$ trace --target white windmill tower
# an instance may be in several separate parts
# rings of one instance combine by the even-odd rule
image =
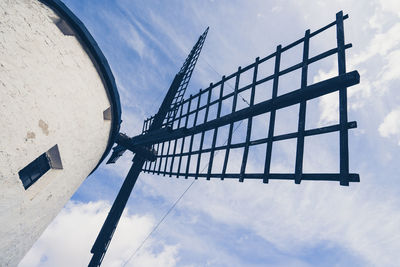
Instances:
[[[40,1],[34,0],[8,0],[0,2],[0,161],[0,266],[15,266],[22,258],[88,175],[93,171],[108,153],[119,130],[121,112],[118,94],[113,76],[106,60],[96,43],[84,26],[64,4],[57,0]]]

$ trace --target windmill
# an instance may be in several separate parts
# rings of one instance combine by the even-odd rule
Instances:
[[[160,175],[201,178],[238,179],[240,183],[247,179],[260,179],[266,184],[271,179],[293,180],[298,185],[303,180],[339,181],[341,186],[348,186],[350,182],[359,182],[359,175],[349,171],[348,130],[357,127],[356,121],[348,121],[347,110],[347,87],[358,84],[360,78],[357,71],[346,72],[345,50],[353,46],[345,43],[343,21],[349,17],[341,11],[336,14],[335,21],[313,32],[307,30],[302,38],[284,47],[278,45],[275,52],[262,58],[256,58],[255,62],[245,67],[239,67],[237,71],[215,83],[211,83],[209,87],[184,99],[184,94],[208,32],[208,27],[199,38],[179,71],[176,75],[156,115],[145,120],[141,134],[132,138],[120,132],[115,141],[116,145],[110,158],[107,163],[114,163],[128,149],[135,154],[132,165],[95,242],[91,250],[93,254],[89,266],[100,266],[119,220],[132,190],[141,171]],[[304,138],[333,132],[339,132],[340,173],[303,173]],[[336,91],[339,91],[339,123],[321,128],[305,129],[306,109],[308,101]],[[274,142],[296,138],[295,172],[291,173],[271,173],[271,163],[272,149]],[[338,76],[312,84],[307,82],[308,66],[322,59],[337,54]],[[298,128],[296,132],[278,135],[274,134],[276,110],[299,104]],[[336,25],[336,47],[309,58],[309,45],[310,39]],[[263,172],[255,173],[248,170],[247,166],[250,147],[266,145]],[[278,95],[279,78],[295,70],[301,70],[301,86],[287,93]],[[265,137],[255,140],[251,138],[253,129],[253,118],[266,113],[270,114],[268,133]],[[281,55],[296,46],[303,44],[302,62],[281,70]],[[259,85],[272,80],[272,95],[270,99],[256,103],[254,98]],[[247,121],[247,128],[244,142],[232,142],[234,124],[241,121]],[[227,167],[233,149],[241,149],[242,153],[240,171],[230,172]],[[273,73],[264,77],[258,77],[258,68],[267,61],[275,63]],[[250,92],[250,100],[247,107],[239,109],[237,105],[240,93]],[[215,155],[219,152],[224,152],[222,170],[214,171]],[[240,78],[245,72],[252,73],[252,82],[241,87]],[[223,127],[228,127],[228,135],[225,143],[218,142],[219,130]],[[224,115],[221,111],[226,100],[230,100],[232,104],[230,111]],[[234,81],[234,92],[227,92],[226,87],[227,81]],[[212,133],[209,144],[205,146],[205,132]],[[194,147],[194,135],[201,137],[198,146]],[[200,168],[205,162],[207,169],[203,174]],[[212,100],[212,94],[219,96]]]

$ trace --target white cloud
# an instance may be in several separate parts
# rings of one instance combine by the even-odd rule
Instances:
[[[399,79],[400,65],[400,22],[390,26],[386,31],[375,34],[369,34],[367,40],[369,44],[358,50],[356,54],[349,54],[347,61],[347,70],[353,70],[357,69],[361,76],[360,84],[348,88],[348,104],[350,109],[357,110],[361,108],[368,108],[366,105],[369,98],[373,95],[381,100],[385,93],[392,88],[390,83]],[[338,114],[339,103],[337,93],[320,97],[319,107],[321,111],[319,125],[338,122]],[[335,61],[331,69],[328,71],[321,69],[313,80],[315,83],[337,75],[337,62]],[[384,14],[377,8],[374,16],[383,16]],[[375,28],[378,26],[374,24],[370,28]]]
[[[391,13],[396,14],[399,18],[400,16],[400,5],[398,1],[394,0],[379,0],[380,4],[383,10],[389,13]]]
[[[128,20],[120,14],[115,14],[107,10],[102,10],[101,14],[104,19],[108,21],[108,22],[117,32],[119,36],[118,37],[123,41],[134,51],[141,57],[142,57],[148,54],[145,40],[142,37],[139,33],[136,27]]]
[[[144,40],[141,38],[139,34],[135,28],[132,24],[126,24],[127,30],[123,32],[121,32],[121,36],[125,39],[128,45],[134,50],[142,57],[143,57],[146,47]],[[125,27],[121,27],[122,30]]]
[[[400,79],[399,72],[400,74],[400,49],[389,53],[385,58],[386,65],[383,68],[379,75],[380,78],[378,82],[375,83],[378,88],[381,87],[380,89],[386,89],[386,88],[390,82]]]
[[[375,56],[381,57],[386,55],[395,49],[400,45],[400,23],[397,23],[392,26],[386,31],[382,33],[372,34],[367,37],[370,37],[369,42],[362,50],[353,56],[350,57],[349,64],[349,69],[354,69],[361,66],[371,59]],[[380,70],[377,66],[369,66],[368,69],[375,69]]]
[[[339,114],[338,112],[339,104],[338,93],[332,93],[327,95],[322,96],[319,101],[319,108],[321,112],[319,120],[319,126],[326,125],[332,123],[338,123],[338,118]],[[313,79],[313,84],[333,77],[337,75],[337,64],[335,61],[334,65],[329,71],[319,70],[317,75]]]
[[[386,115],[383,122],[380,124],[379,128],[379,132],[382,137],[388,138],[392,137],[398,139],[398,143],[400,146],[400,107],[398,107],[390,112],[390,113]]]
[[[129,23],[134,25],[140,32],[142,37],[148,40],[152,45],[156,45],[159,50],[163,52],[164,56],[166,56],[172,60],[172,62],[175,58],[171,56],[171,51],[167,48],[165,43],[162,42],[159,35],[155,35],[137,19],[137,13],[134,12],[129,8],[132,3],[129,1],[123,0],[121,0],[116,2],[116,3],[120,8],[129,19]],[[156,59],[154,58],[149,58],[151,59],[153,64],[157,64]],[[153,14],[151,10],[146,10],[148,13]],[[162,66],[157,67],[162,69]],[[151,50],[147,50],[148,53]],[[148,15],[146,14],[140,14],[143,15]]]
[[[89,263],[91,256],[90,252],[91,246],[90,240],[94,241],[101,226],[110,208],[109,204],[100,201],[87,203],[73,202],[69,202],[67,205],[46,230],[18,266],[39,266],[43,267],[48,266],[85,266]],[[149,216],[141,216],[129,214],[129,210],[126,210],[123,214],[119,223],[118,227],[102,265],[103,266],[120,266],[131,257],[134,251],[140,244],[151,230],[154,224],[153,218]],[[175,246],[166,245],[162,242],[150,238],[147,243],[132,260],[127,263],[126,266],[158,266],[162,267],[167,266],[175,266],[177,259],[178,248]],[[154,246],[159,246],[158,251],[151,251]]]
[[[203,213],[212,217],[215,223],[221,223],[234,227],[250,229],[282,251],[294,255],[302,255],[303,251],[328,243],[345,251],[372,266],[394,266],[398,258],[397,253],[400,248],[400,234],[397,226],[400,222],[399,202],[395,195],[387,194],[383,199],[374,192],[376,188],[368,186],[368,181],[364,181],[364,185],[353,185],[349,188],[341,187],[337,184],[304,182],[299,186],[286,182],[270,181],[270,185],[264,185],[259,181],[247,181],[243,183],[227,180],[223,182],[217,181],[208,182],[200,179],[179,205],[179,212],[185,214],[192,212],[199,214]],[[172,201],[176,198],[171,193],[176,184],[156,177],[152,179],[146,179],[145,183],[151,183],[154,191]]]
[[[319,106],[321,111],[322,111],[320,115],[320,126],[325,125],[332,123],[338,123],[339,114],[338,111],[339,105],[339,101],[338,94],[336,93],[331,93],[333,94],[326,95],[321,97],[320,99]]]

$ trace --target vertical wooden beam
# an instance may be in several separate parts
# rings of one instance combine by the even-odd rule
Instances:
[[[201,134],[201,138],[199,148],[198,156],[197,160],[196,173],[196,180],[200,171],[201,158],[203,146],[205,131],[202,131]],[[203,123],[207,122],[211,97],[211,89],[213,85],[212,82],[209,87],[207,101],[204,118]]]
[[[224,180],[224,177],[226,173],[227,166],[230,150],[231,143],[232,139],[233,130],[234,122],[230,123],[230,124],[228,136],[227,145],[224,162],[221,178],[221,180]],[[236,77],[234,92],[233,98],[232,109],[232,113],[235,112],[236,108],[237,97],[238,93],[240,76],[241,72],[241,68],[239,65]]]
[[[275,124],[276,111],[275,109],[270,112],[270,119],[268,133],[268,138],[266,155],[265,162],[264,172],[263,183],[268,183],[268,177],[270,173],[271,158],[273,141],[274,130]],[[281,51],[281,45],[278,45],[276,51],[275,59],[274,76],[273,82],[272,101],[277,97],[278,90],[279,72],[280,67]]]
[[[305,117],[306,119],[306,101],[304,100],[300,102],[299,112],[298,127],[297,147],[296,150],[295,177],[295,183],[300,185],[303,166],[304,144]],[[309,53],[309,42],[310,30],[306,30],[303,45],[303,62],[301,78],[301,89],[307,88],[308,61]]]
[[[339,89],[339,113],[340,135],[340,172],[341,178],[340,185],[345,186],[349,186],[349,162],[348,139],[348,131],[347,124],[348,120],[347,113],[347,87],[343,87]],[[340,75],[346,73],[345,43],[344,36],[343,14],[342,10],[336,14],[337,43],[338,51],[338,74]]]
[[[142,133],[144,133],[146,128],[147,123],[147,119],[143,122]]]
[[[214,155],[216,144],[217,137],[219,128],[218,127],[214,129],[212,145],[211,146],[210,156],[207,174],[206,180],[210,180],[210,176],[212,171],[212,167],[213,163]],[[222,76],[222,80],[220,88],[219,98],[218,103],[216,119],[220,118],[221,110],[222,106],[222,102],[223,92],[224,88],[225,76]]]
[[[164,149],[165,142],[162,143],[161,153],[159,158],[160,160],[157,174],[160,174],[161,170],[161,166],[163,161]]]
[[[169,177],[173,176],[172,175],[173,168],[174,162],[176,156],[177,142],[178,144],[177,138],[174,143],[173,153],[171,163],[170,172]],[[177,128],[179,129],[181,125],[181,123],[183,112],[183,104],[181,104],[180,108],[180,112],[179,117],[178,124]]]
[[[182,137],[182,139],[180,155],[178,166],[177,175],[176,177],[178,178],[179,176],[181,166],[183,150],[184,150],[185,141],[186,137]],[[193,97],[194,96],[190,95],[188,103],[187,114],[186,112],[185,126],[183,127],[187,128],[188,126],[189,114],[190,112],[191,104]]]
[[[189,178],[188,177],[189,170],[191,157],[193,145],[194,134],[192,134],[191,137],[190,142],[188,155],[186,168],[185,179]],[[201,99],[202,93],[202,89],[200,89],[200,92],[198,96],[198,100],[196,109],[195,114],[193,125],[195,126],[197,122],[198,114],[200,106]],[[197,176],[194,178],[197,179]]]
[[[249,117],[248,119],[246,137],[244,150],[242,160],[239,182],[243,182],[244,180],[243,176],[244,176],[245,171],[247,163],[249,149],[250,137],[251,137],[252,121],[253,117]],[[259,57],[257,57],[255,61],[253,76],[251,91],[250,102],[250,107],[254,105],[255,91],[256,84],[257,78],[258,67],[259,61]]]
[[[159,159],[160,159],[160,156],[158,155],[155,162],[154,161],[153,172],[151,173],[155,174],[156,167]],[[160,152],[159,149],[160,144],[158,142],[157,144],[157,151]]]
[[[170,139],[168,142],[168,146],[165,159],[165,163],[164,167],[163,176],[165,176],[166,171],[168,163],[168,160],[169,156],[168,156],[170,151],[171,141]]]

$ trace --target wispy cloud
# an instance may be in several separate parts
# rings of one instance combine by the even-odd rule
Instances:
[[[90,250],[90,245],[86,240],[95,240],[100,227],[111,206],[104,201],[86,203],[74,202],[69,202],[63,210],[50,225],[43,234],[41,238],[30,251],[19,265],[20,267],[25,266],[82,266],[87,265],[91,257]],[[115,237],[104,261],[102,266],[120,266],[130,259],[133,253],[132,248],[138,247],[149,231],[154,223],[154,219],[150,216],[139,216],[131,214],[127,209],[120,220],[118,229],[115,234]],[[177,259],[178,247],[164,244],[161,240],[150,239],[148,243],[143,248],[135,257],[134,266],[175,266]],[[126,266],[132,266],[131,262]]]
[[[400,107],[398,108],[393,110],[385,117],[383,122],[380,124],[379,128],[379,132],[382,137],[390,138],[391,137],[397,139],[399,146],[400,144]]]

